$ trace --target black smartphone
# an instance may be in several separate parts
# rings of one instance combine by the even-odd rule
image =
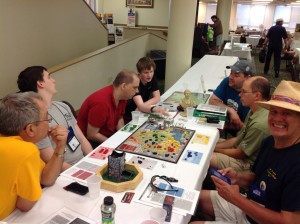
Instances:
[[[210,172],[212,176],[213,175],[221,179],[229,184],[231,184],[231,182],[230,178],[227,177],[223,175],[215,169],[214,168],[210,168]]]
[[[72,182],[72,183],[64,187],[63,188],[68,191],[70,191],[77,194],[82,195],[84,195],[88,193],[88,191],[89,191],[87,186],[82,185],[77,182]]]

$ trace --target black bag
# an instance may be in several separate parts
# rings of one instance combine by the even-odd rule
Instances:
[[[261,63],[265,63],[266,54],[266,50],[265,49],[261,49],[261,51],[259,53],[259,62]]]

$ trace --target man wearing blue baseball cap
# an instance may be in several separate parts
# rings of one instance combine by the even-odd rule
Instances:
[[[230,76],[225,78],[214,91],[212,95],[209,100],[209,104],[226,107],[228,112],[229,120],[226,125],[225,130],[233,130],[233,132],[240,130],[247,115],[250,107],[244,107],[240,100],[239,93],[243,85],[244,81],[250,77],[254,75],[254,70],[252,65],[250,61],[244,60],[239,60],[231,67],[231,71]]]

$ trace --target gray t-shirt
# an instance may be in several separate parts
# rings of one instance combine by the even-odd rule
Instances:
[[[67,128],[72,127],[74,134],[79,141],[78,136],[75,126],[76,127],[77,122],[70,109],[69,106],[61,102],[55,101],[53,101],[52,104],[48,110],[49,115],[52,117],[52,122],[48,125],[51,127],[56,125],[60,125],[65,127]],[[72,165],[79,161],[80,159],[84,157],[81,146],[81,143],[74,152],[68,147],[70,146],[66,146],[66,152],[64,157],[64,161]],[[41,150],[48,147],[52,146],[54,150],[56,146],[54,142],[48,137],[47,137],[37,143],[38,148]]]

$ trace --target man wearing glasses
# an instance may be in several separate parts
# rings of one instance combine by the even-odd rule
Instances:
[[[261,76],[257,76],[249,78],[245,81],[239,95],[243,105],[249,107],[250,109],[243,126],[237,136],[218,143],[216,146],[210,162],[210,166],[217,169],[220,169],[228,167],[232,167],[237,170],[241,171],[250,169],[256,159],[262,140],[271,134],[269,134],[267,119],[268,115],[268,110],[265,109],[256,104],[257,101],[268,101],[270,94],[270,85],[268,80]]]
[[[0,207],[0,220],[2,220],[17,208],[24,212],[29,211],[41,196],[42,192],[41,186],[49,186],[54,184],[60,173],[63,162],[63,158],[68,132],[63,126],[54,126],[49,128],[49,123],[52,119],[49,119],[47,109],[43,100],[37,93],[31,92],[26,93],[19,93],[11,94],[3,98],[0,102],[0,177],[1,181],[0,196],[1,200]],[[41,160],[39,151],[34,143],[38,142],[47,136],[48,134],[56,144],[56,148],[47,165]]]
[[[63,166],[62,171],[67,169],[81,159],[86,155],[93,150],[90,144],[81,131],[77,124],[77,122],[70,108],[67,104],[60,102],[51,100],[57,92],[55,81],[48,72],[46,68],[42,66],[31,66],[22,71],[19,75],[17,83],[19,88],[21,92],[32,91],[36,92],[40,94],[44,100],[48,109],[49,114],[52,119],[50,126],[58,125],[62,125],[68,129],[68,135],[67,144],[65,149],[64,162]],[[55,142],[47,136],[41,141],[37,143],[39,150],[40,148],[41,157],[45,163],[49,162],[53,154],[54,150],[56,146]]]
[[[240,100],[239,93],[240,92],[244,82],[246,80],[253,75],[253,70],[252,66],[250,62],[245,60],[238,60],[231,68],[231,72],[230,76],[225,78],[214,91],[212,95],[209,100],[209,104],[225,107],[227,107],[228,117],[229,115],[229,121],[226,123],[225,130],[235,133],[240,130],[247,115],[250,107],[243,106]]]

